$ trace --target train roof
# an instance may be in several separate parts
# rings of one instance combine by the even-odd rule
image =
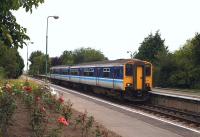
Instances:
[[[113,66],[122,66],[127,63],[130,62],[144,62],[144,61],[137,59],[119,59],[115,60],[108,60],[102,61],[90,62],[78,64],[76,65],[68,66],[64,65],[51,67],[54,68],[67,68],[71,67],[72,68],[87,67],[97,67],[108,66],[106,67]]]

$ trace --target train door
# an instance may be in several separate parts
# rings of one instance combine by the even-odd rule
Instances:
[[[113,90],[115,87],[115,78],[116,72],[116,68],[114,66],[112,74],[113,82]]]
[[[96,85],[99,86],[99,80],[100,72],[100,68],[97,68],[96,73]]]
[[[136,67],[136,82],[137,80],[136,85],[136,89],[138,90],[142,90],[144,87],[144,67],[140,65],[139,65],[137,66]]]

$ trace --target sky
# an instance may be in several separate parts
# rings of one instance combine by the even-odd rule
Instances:
[[[200,2],[199,0],[45,0],[45,2],[36,9],[34,9],[32,14],[26,13],[23,9],[13,12],[17,19],[17,22],[27,29],[27,34],[30,36],[31,40],[35,44],[29,44],[29,54],[34,51],[39,50],[45,53],[46,43],[46,33],[47,17],[54,15],[59,16],[59,19],[49,18],[48,47],[48,52],[51,57],[60,56],[64,50],[73,50],[82,47],[89,47],[94,48],[103,52],[105,56],[110,59],[131,58],[127,51],[137,51],[140,44],[150,33],[155,33],[158,29],[162,39],[165,39],[165,44],[171,52],[179,49],[186,41],[194,36],[196,32],[200,32],[200,20],[199,16],[200,10],[199,6]],[[25,46],[24,48],[19,50],[24,60],[26,61],[26,56],[27,50]]]

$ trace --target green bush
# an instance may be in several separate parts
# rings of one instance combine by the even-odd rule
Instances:
[[[0,67],[0,79],[2,79],[6,78],[6,73],[3,67]]]

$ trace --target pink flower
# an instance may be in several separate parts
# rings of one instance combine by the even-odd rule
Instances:
[[[62,125],[68,126],[69,124],[69,122],[63,117],[59,117],[57,121],[58,121],[59,124],[64,124]]]
[[[45,107],[42,107],[41,110],[42,112],[46,112],[46,111]]]
[[[62,97],[60,97],[59,100],[62,104],[64,102],[64,98]]]

